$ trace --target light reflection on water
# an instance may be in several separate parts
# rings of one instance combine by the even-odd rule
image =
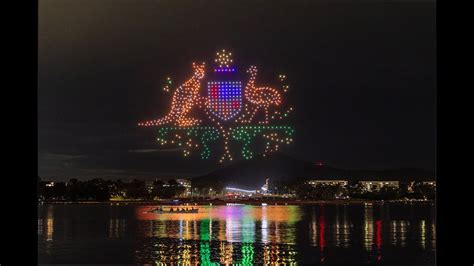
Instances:
[[[228,264],[250,265],[254,264],[279,263],[293,264],[299,262],[315,264],[344,265],[349,261],[355,264],[372,262],[393,263],[417,260],[424,261],[419,265],[434,265],[434,253],[436,242],[434,218],[431,209],[435,206],[388,206],[373,204],[355,204],[300,206],[200,206],[197,214],[158,214],[146,212],[155,206],[141,205],[112,206],[105,204],[90,205],[79,204],[75,205],[48,205],[39,207],[38,227],[39,249],[39,263],[173,263],[213,265]],[[420,209],[420,212],[410,212],[412,208]]]

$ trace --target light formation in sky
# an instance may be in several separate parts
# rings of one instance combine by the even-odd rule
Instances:
[[[276,151],[282,146],[293,142],[294,129],[285,122],[293,111],[293,107],[288,107],[282,111],[284,98],[290,87],[285,83],[287,75],[281,74],[277,77],[282,87],[256,86],[257,72],[257,66],[250,66],[247,70],[248,80],[244,83],[235,76],[237,70],[233,65],[232,53],[223,50],[216,53],[214,75],[206,80],[206,66],[204,62],[199,64],[193,63],[193,75],[173,92],[170,110],[164,117],[139,123],[138,125],[146,127],[158,126],[158,142],[162,145],[166,145],[181,148],[185,157],[190,156],[192,150],[200,150],[201,159],[211,158],[212,152],[212,144],[220,140],[223,145],[223,151],[218,162],[231,161],[235,158],[231,150],[231,142],[236,142],[240,144],[240,154],[245,159],[252,159],[255,154],[255,140],[258,138],[264,141],[263,156]],[[171,90],[173,84],[169,76],[163,89],[166,93]],[[205,114],[204,119],[200,119],[196,116],[200,110]],[[207,85],[206,89],[202,88],[203,84]]]

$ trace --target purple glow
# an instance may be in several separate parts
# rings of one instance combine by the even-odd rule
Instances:
[[[234,72],[237,70],[234,68],[217,68],[216,67],[215,72]]]

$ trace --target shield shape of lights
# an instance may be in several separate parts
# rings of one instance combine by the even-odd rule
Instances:
[[[223,121],[227,121],[237,116],[241,112],[243,107],[242,100],[242,85],[240,81],[212,81],[208,83],[208,95],[207,93],[208,107],[210,112]]]

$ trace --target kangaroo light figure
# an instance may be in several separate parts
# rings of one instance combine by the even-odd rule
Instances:
[[[188,115],[192,108],[200,103],[201,99],[199,93],[201,80],[205,77],[205,64],[204,62],[199,65],[194,63],[192,64],[194,71],[193,76],[183,84],[176,89],[173,95],[171,106],[169,113],[162,118],[144,122],[137,124],[140,126],[154,126],[172,123],[178,126],[192,126],[200,123],[200,120],[188,117]]]

